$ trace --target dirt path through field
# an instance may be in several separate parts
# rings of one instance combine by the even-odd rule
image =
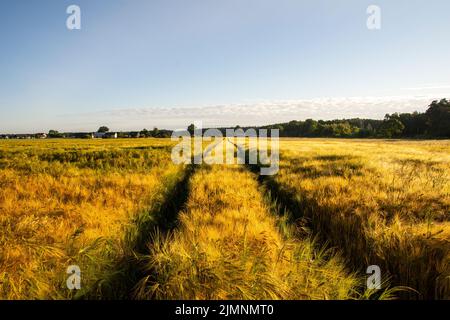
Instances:
[[[346,273],[339,259],[330,256],[325,252],[317,250],[309,240],[293,237],[294,231],[284,222],[283,218],[273,214],[260,189],[255,175],[242,165],[212,165],[202,164],[197,167],[188,184],[188,197],[185,207],[179,212],[178,227],[166,234],[159,233],[152,241],[147,266],[147,275],[142,278],[136,287],[135,298],[142,299],[345,299],[355,297],[355,288],[358,282],[353,276]],[[233,144],[226,142],[226,148],[234,153],[235,148]],[[205,158],[215,156],[210,152]]]

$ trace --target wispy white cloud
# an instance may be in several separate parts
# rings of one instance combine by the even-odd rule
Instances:
[[[294,100],[278,100],[262,101],[250,103],[224,104],[198,107],[194,106],[161,108],[157,107],[127,108],[88,113],[76,114],[64,117],[68,127],[72,130],[93,130],[102,124],[108,125],[114,130],[133,130],[155,127],[172,129],[183,128],[195,121],[201,121],[205,127],[231,126],[238,124],[242,126],[251,125],[258,125],[296,120],[303,120],[309,118],[326,120],[359,117],[381,119],[387,113],[402,112],[425,111],[432,100],[442,98],[429,95],[411,96],[366,97],[340,97]]]
[[[422,86],[404,88],[401,90],[416,91],[420,91],[439,90],[449,90],[450,88],[450,84],[427,84],[425,85],[420,85]]]

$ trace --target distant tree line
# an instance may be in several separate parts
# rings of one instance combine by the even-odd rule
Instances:
[[[400,113],[386,114],[383,120],[365,119],[358,118],[337,120],[317,120],[309,119],[302,121],[291,121],[287,123],[276,124],[259,127],[263,129],[279,129],[280,137],[329,137],[352,138],[450,138],[450,103],[446,98],[439,101],[433,101],[429,106],[426,112]],[[144,129],[140,131],[117,132],[118,138],[143,138],[147,137],[164,138],[171,137],[173,131],[169,130],[161,130],[156,127],[151,130]],[[93,133],[61,133],[55,130],[49,130],[47,138],[92,138]],[[98,129],[97,133],[108,133],[110,128],[103,126]],[[187,128],[191,135],[194,135],[195,126],[192,124]],[[258,127],[244,127],[237,126],[233,129],[241,129],[245,130],[251,128],[258,129]],[[26,135],[0,135],[0,139],[9,136],[12,138]],[[218,128],[225,136],[227,128]]]
[[[117,138],[144,138],[149,137],[160,138],[164,138],[171,137],[172,131],[170,130],[161,130],[157,128],[154,128],[151,130],[144,129],[140,131],[125,131],[117,132]],[[55,130],[49,130],[47,137],[50,138],[77,138],[88,139],[93,137],[93,133],[79,132],[69,132],[61,133]],[[106,126],[101,126],[97,131],[97,133],[104,133],[106,134],[110,132],[110,129]]]
[[[170,130],[159,129],[155,127],[153,130],[150,130],[144,129],[139,132],[139,134],[141,137],[145,137],[164,138],[171,137],[172,131]]]
[[[450,103],[446,98],[439,101],[433,101],[425,113],[414,112],[412,113],[401,113],[387,114],[383,120],[363,119],[358,118],[338,120],[328,120],[330,121],[308,119],[304,121],[293,121],[261,127],[267,129],[280,129],[280,136],[289,137],[319,137],[372,138],[450,138]]]

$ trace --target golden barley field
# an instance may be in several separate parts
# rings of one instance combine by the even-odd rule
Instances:
[[[393,299],[450,299],[450,193],[450,141],[365,140],[323,139],[280,139],[280,170],[275,176],[259,176],[257,165],[175,165],[171,160],[171,150],[175,143],[168,139],[140,139],[94,140],[22,140],[0,141],[0,299]],[[382,290],[366,289],[366,268],[377,264],[382,272]],[[66,282],[69,265],[78,265],[81,270],[81,290],[69,290]],[[234,144],[224,142],[225,146],[236,152]]]
[[[35,141],[16,141],[0,142],[0,299],[61,299],[70,298],[76,293],[66,289],[66,268],[73,264],[81,266],[84,288],[88,289],[103,277],[108,267],[124,255],[131,240],[124,237],[132,235],[134,221],[140,214],[149,210],[159,202],[171,180],[177,179],[182,169],[172,164],[170,157],[170,141],[150,139],[146,141],[95,141],[73,140]]]
[[[391,284],[412,288],[403,294],[407,297],[429,299],[450,299],[450,141],[359,140],[307,139],[285,139],[280,143],[281,157],[279,173],[267,182],[273,190],[295,214],[297,218],[306,219],[313,233],[340,250],[353,270],[364,270],[369,265],[379,265],[385,277],[389,277]]]

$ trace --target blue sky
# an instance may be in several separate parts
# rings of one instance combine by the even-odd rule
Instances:
[[[145,127],[180,128],[195,120],[204,122],[205,127],[235,124],[248,125],[309,118],[383,117],[386,112],[424,110],[431,99],[450,97],[450,18],[450,2],[446,0],[342,0],[312,0],[308,1],[292,0],[135,0],[131,1],[117,0],[43,0],[39,1],[1,0],[0,5],[0,132],[34,132],[55,129],[62,131],[76,130],[91,131],[106,123],[114,130],[141,129]],[[80,5],[82,29],[70,31],[66,28],[66,8],[72,4]],[[381,30],[367,30],[367,8],[371,3],[381,7]]]

